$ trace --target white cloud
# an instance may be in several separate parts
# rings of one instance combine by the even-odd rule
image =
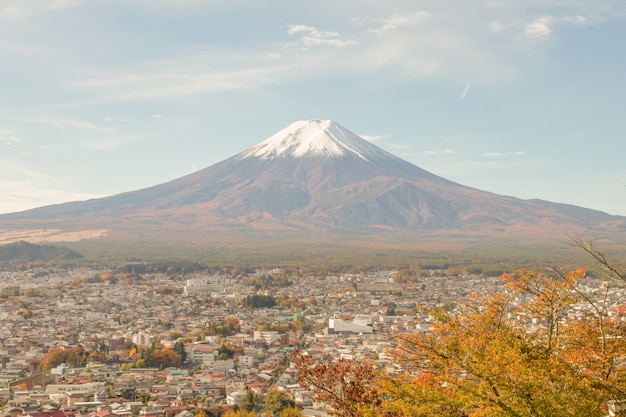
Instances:
[[[191,95],[201,93],[211,93],[252,88],[273,82],[276,74],[285,72],[281,64],[272,66],[258,66],[239,69],[219,71],[204,70],[200,69],[196,72],[177,68],[164,69],[157,73],[145,73],[125,74],[108,78],[81,81],[73,83],[71,87],[83,90],[90,90],[98,94],[100,100],[107,101],[152,99]]]
[[[499,21],[495,21],[490,23],[490,28],[493,33],[500,33],[504,31],[505,30],[505,26],[500,22]]]
[[[370,142],[375,142],[384,139],[388,138],[391,136],[389,134],[381,135],[367,135],[359,134],[358,136]]]
[[[552,32],[551,26],[553,18],[550,16],[543,16],[528,24],[524,27],[524,31],[525,35],[531,38],[535,38],[535,39],[548,37]]]
[[[409,143],[399,143],[395,142],[397,143],[386,143],[386,146],[390,147],[390,148],[402,150],[407,150],[414,149],[414,145]]]
[[[470,89],[471,84],[468,80],[465,84],[465,85],[464,89],[462,93],[459,97],[458,99],[459,101],[463,101],[466,97]]]
[[[6,213],[20,211],[51,204],[55,204],[70,201],[84,200],[92,198],[103,197],[100,195],[67,190],[68,184],[73,184],[74,178],[56,178],[9,159],[0,157],[0,213]]]
[[[5,181],[0,181],[0,214],[22,211],[43,206],[62,203],[70,201],[81,201],[96,198],[103,197],[103,195],[81,193],[55,188],[40,187],[28,182],[19,182],[9,183]]]
[[[102,127],[91,123],[79,120],[64,119],[48,117],[36,118],[26,117],[21,119],[21,121],[33,124],[45,125],[59,130],[84,130],[111,133],[115,132],[115,130],[111,128]]]
[[[108,116],[110,117],[104,117],[103,120],[108,123],[113,123],[117,122],[120,123],[124,123],[129,121],[129,119],[124,117],[112,117]]]
[[[74,76],[62,86],[72,93],[78,92],[82,97],[77,104],[89,105],[123,101],[147,100],[253,89],[296,79],[300,80],[330,74],[341,76],[364,75],[385,71],[385,76],[376,76],[376,83],[397,82],[429,77],[442,77],[494,83],[509,79],[522,69],[509,58],[514,53],[502,48],[492,48],[491,41],[506,42],[498,37],[490,37],[486,43],[477,30],[481,25],[467,23],[476,18],[474,9],[461,6],[454,10],[441,6],[434,6],[432,11],[399,10],[382,18],[381,10],[389,10],[390,6],[369,8],[374,3],[366,2],[362,10],[358,8],[362,25],[349,24],[355,10],[344,16],[346,25],[339,31],[323,31],[318,29],[319,25],[293,24],[285,27],[286,33],[295,41],[282,48],[282,44],[256,42],[253,51],[246,46],[240,51],[200,43],[155,57],[133,59],[124,66],[89,67],[88,60],[79,61],[80,68],[72,68],[72,72],[83,75]],[[490,21],[507,22],[504,16],[480,16],[484,21],[483,30]],[[371,27],[376,27],[381,33],[372,33]],[[74,3],[59,3],[67,7]],[[335,16],[334,21],[340,21],[341,16]],[[140,7],[148,7],[146,2]]]
[[[105,137],[85,137],[78,139],[79,142],[84,148],[94,150],[113,150],[118,149],[129,143],[140,139],[140,135],[126,134],[118,134]]]
[[[79,4],[80,0],[2,0],[0,3],[0,20],[21,21],[35,14],[65,9]]]
[[[514,152],[501,153],[497,152],[491,152],[483,153],[482,156],[485,157],[492,158],[496,158],[510,156],[525,156],[527,155],[526,151],[516,151]]]
[[[528,6],[517,0],[510,2],[500,2],[497,7],[469,6],[461,2],[452,4],[432,3],[427,10],[414,10],[411,1],[391,5],[377,1],[366,1],[358,8],[345,6],[329,8],[333,30],[324,31],[317,28],[329,25],[323,16],[312,16],[310,24],[293,24],[283,27],[292,42],[286,45],[272,40],[266,41],[261,37],[246,45],[235,45],[235,49],[215,47],[212,41],[194,40],[194,45],[176,49],[161,49],[162,55],[143,59],[139,56],[120,66],[89,67],[89,60],[84,59],[68,72],[87,75],[72,76],[71,81],[61,85],[83,95],[79,104],[98,104],[116,101],[148,100],[227,91],[248,90],[289,81],[332,75],[337,77],[370,75],[373,83],[397,83],[424,78],[438,78],[456,82],[460,79],[471,79],[473,83],[502,83],[514,79],[525,70],[516,55],[518,51],[510,47],[521,32],[533,40],[548,37],[556,25],[587,20],[587,2],[566,6],[556,0],[542,9],[536,0]],[[192,0],[185,14],[197,7],[203,12],[202,1]],[[159,0],[154,8],[173,7],[164,0]],[[135,3],[135,7],[150,7],[148,0]],[[58,7],[69,7],[77,2],[59,2]],[[42,4],[43,0],[23,0],[29,4]],[[535,9],[546,15],[536,18]],[[220,7],[217,1],[209,7]],[[501,36],[488,36],[494,32]]]
[[[14,131],[0,128],[0,142],[1,142],[8,146],[11,146],[20,142],[20,138],[18,137]]]
[[[452,155],[456,154],[456,151],[453,149],[451,149],[447,148],[449,149],[431,150],[426,150],[422,153],[429,155]]]
[[[129,143],[142,139],[142,135],[136,133],[125,131],[121,131],[113,127],[105,127],[81,120],[50,117],[26,117],[19,119],[23,122],[35,125],[39,125],[56,130],[60,131],[63,139],[73,141],[86,149],[97,150],[110,150],[117,149]]]
[[[288,29],[287,31],[288,35],[292,35],[300,33],[304,33],[305,35],[301,37],[302,44],[305,46],[327,45],[342,48],[351,45],[356,44],[356,41],[339,39],[339,33],[327,31],[320,31],[315,28],[316,27],[296,24],[288,25]]]
[[[288,26],[288,30],[287,31],[288,35],[291,35],[302,32],[317,32],[317,31],[314,27],[310,26],[295,24],[293,24]]]
[[[409,26],[416,24],[423,21],[431,16],[431,14],[425,11],[416,11],[405,14],[403,13],[396,13],[387,18],[379,19],[382,24],[381,26],[374,28],[368,30],[374,32],[384,32],[397,29],[400,27]]]
[[[577,25],[586,25],[590,23],[590,21],[587,17],[578,15],[576,16],[571,16],[563,17],[561,20],[566,23]]]
[[[333,46],[340,48],[355,44],[357,42],[349,40],[347,41],[331,38],[324,38],[312,36],[305,36],[301,38],[303,43],[306,46],[326,45]]]

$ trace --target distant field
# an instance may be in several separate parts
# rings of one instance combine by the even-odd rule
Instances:
[[[578,267],[590,265],[591,261],[582,251],[572,247],[570,238],[564,231],[554,230],[550,239],[539,237],[524,229],[506,234],[483,231],[460,232],[385,232],[355,234],[311,233],[305,230],[256,230],[243,227],[216,227],[200,230],[180,229],[171,225],[126,229],[122,226],[95,230],[86,222],[70,231],[60,223],[58,228],[42,229],[33,223],[31,229],[8,232],[0,230],[0,244],[18,240],[25,240],[35,243],[50,243],[68,247],[86,256],[85,262],[120,263],[127,259],[136,258],[148,262],[162,263],[171,261],[194,262],[210,266],[257,267],[279,266],[314,271],[319,270],[334,271],[394,269],[428,265],[443,268],[455,267],[462,271],[496,274],[521,268],[564,267]],[[626,245],[621,234],[605,232],[594,241],[597,248],[614,255],[615,259],[626,259]],[[577,236],[590,240],[596,236]]]
[[[163,236],[128,234],[112,232],[98,238],[63,243],[63,245],[80,252],[90,261],[119,262],[133,257],[150,262],[164,262],[171,260],[195,262],[211,266],[265,267],[276,266],[312,270],[341,271],[371,269],[392,269],[429,265],[439,268],[458,267],[465,271],[502,273],[520,268],[538,268],[547,266],[576,267],[590,265],[591,261],[579,250],[572,247],[567,236],[556,242],[525,242],[521,239],[501,239],[497,240],[445,238],[432,236],[405,236],[400,238],[396,235],[357,236],[325,235],[312,239],[305,235],[299,236],[291,234],[287,236],[257,234],[217,233],[210,234],[168,233],[166,240]],[[598,247],[618,257],[626,252],[622,247],[599,241]]]

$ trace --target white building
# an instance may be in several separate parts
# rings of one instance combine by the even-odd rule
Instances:
[[[218,360],[210,359],[212,360],[207,360],[203,361],[202,366],[210,371],[217,372],[226,372],[234,368],[234,359]]]
[[[329,334],[335,333],[372,334],[373,332],[373,327],[367,325],[357,324],[339,319],[333,319],[329,319],[328,332]]]
[[[281,336],[277,331],[254,331],[253,338],[255,340],[265,340],[266,343],[271,344],[275,342],[280,340]]]
[[[238,367],[241,369],[247,369],[253,367],[254,363],[254,357],[245,355],[241,355],[238,359]]]
[[[241,406],[245,399],[246,392],[244,391],[237,391],[231,393],[227,395],[226,400],[228,405],[232,406],[233,405]]]
[[[48,396],[56,394],[66,394],[83,393],[90,397],[100,391],[104,390],[105,384],[104,382],[88,382],[90,383],[74,384],[50,384],[45,387],[45,392]]]
[[[202,363],[206,361],[214,360],[217,354],[220,345],[208,343],[199,343],[191,346],[192,347],[186,346],[187,356],[187,360],[194,363]]]
[[[212,277],[208,278],[200,278],[188,279],[184,288],[185,295],[189,295],[195,293],[221,293],[221,289],[218,285],[220,281],[219,277]]]
[[[64,362],[56,367],[50,369],[50,374],[55,375],[65,375],[67,372],[69,368]]]
[[[151,337],[147,334],[142,332],[138,332],[140,333],[133,334],[131,339],[134,344],[138,346],[150,346],[151,344]]]

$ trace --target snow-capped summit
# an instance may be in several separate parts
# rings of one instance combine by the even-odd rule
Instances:
[[[221,248],[228,242],[239,249],[260,244],[283,249],[321,235],[325,246],[329,236],[334,249],[339,233],[357,238],[359,248],[374,248],[378,231],[382,233],[380,242],[390,243],[385,236],[395,236],[412,247],[413,241],[423,235],[433,237],[435,243],[465,235],[472,246],[483,237],[493,237],[506,244],[535,236],[543,243],[574,231],[577,235],[607,229],[607,239],[623,239],[626,218],[567,205],[495,195],[450,181],[390,154],[328,119],[296,122],[255,146],[232,157],[188,175],[147,188],[103,198],[44,207],[23,212],[0,215],[0,230],[30,230],[34,226],[49,230],[61,230],[64,235],[82,236],[82,230],[106,229],[108,235],[124,240],[136,235],[138,244],[158,239],[181,239],[185,246],[192,240]]]
[[[240,154],[241,159],[253,157],[268,160],[283,157],[303,158],[318,157],[343,157],[351,155],[365,161],[369,161],[385,156],[392,156],[379,148],[346,129],[337,123],[330,120],[305,120],[295,122],[270,137],[257,145]]]

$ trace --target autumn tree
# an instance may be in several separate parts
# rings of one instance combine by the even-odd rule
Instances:
[[[30,310],[24,310],[19,313],[23,319],[29,319],[33,317],[33,312]]]
[[[222,325],[210,324],[208,327],[208,335],[219,335],[225,337],[237,334],[241,329],[240,323],[238,319],[234,317],[228,317]]]
[[[329,404],[334,409],[333,414],[342,417],[362,417],[370,415],[381,415],[385,414],[382,407],[383,399],[383,394],[377,381],[379,376],[370,362],[358,362],[353,359],[343,359],[333,360],[329,357],[318,361],[312,356],[295,350],[292,356],[296,366],[299,384],[303,387],[314,391],[318,399]]]
[[[405,368],[407,375],[399,385],[396,380],[385,385],[385,394],[390,397],[389,409],[402,415],[409,409],[412,415],[435,416],[448,407],[446,415],[467,416],[570,416],[575,415],[600,416],[603,400],[589,379],[582,376],[577,365],[564,360],[556,349],[556,342],[546,334],[533,334],[522,325],[508,317],[516,310],[508,296],[496,296],[456,316],[446,312],[434,313],[435,323],[428,334],[414,334],[400,337],[394,355],[396,362]],[[407,392],[420,394],[409,396],[412,401],[406,402]]]
[[[586,277],[586,269],[580,269],[565,273],[555,270],[545,274],[521,270],[504,276],[507,292],[469,303],[461,312],[432,311],[435,323],[427,334],[416,334],[399,337],[394,355],[396,360],[408,372],[400,384],[397,380],[386,382],[384,392],[390,399],[388,408],[403,415],[410,409],[410,415],[527,416],[604,416],[607,401],[624,398],[626,377],[621,370],[620,361],[626,354],[623,308],[610,308],[606,297],[607,291],[586,292],[579,283]],[[579,320],[566,315],[574,306],[587,313]],[[452,411],[441,412],[444,407],[453,407]]]
[[[230,342],[222,342],[218,350],[218,357],[217,355],[218,360],[222,360],[232,358],[234,357],[235,353],[243,353],[243,348]]]
[[[604,262],[613,280],[593,289],[580,283],[587,277],[585,268],[565,273],[554,269],[543,273],[521,270],[503,276],[506,285],[504,293],[483,297],[474,297],[453,309],[429,311],[433,322],[428,333],[398,335],[392,354],[396,366],[404,371],[401,377],[390,377],[377,373],[371,365],[344,360],[315,360],[310,356],[297,353],[295,359],[301,386],[316,390],[318,398],[334,407],[334,414],[341,417],[382,416],[520,417],[605,416],[607,402],[626,399],[626,306],[616,306],[609,302],[608,285],[624,285],[622,274],[600,255],[589,249],[600,263]],[[572,314],[574,308],[578,312],[576,319]]]
[[[228,409],[223,415],[222,413],[222,417],[257,417],[256,413],[254,411],[238,410]]]
[[[77,347],[73,348],[57,348],[51,349],[41,361],[40,365],[41,369],[47,371],[63,363],[67,364],[72,367],[84,366],[86,363],[86,353],[83,347]]]
[[[159,347],[152,350],[150,357],[150,361],[146,360],[146,365],[160,368],[177,367],[181,365],[181,356],[173,350],[168,348]]]
[[[285,408],[279,413],[279,417],[304,417],[304,413],[303,413],[302,409],[295,407],[288,407],[286,408]]]

